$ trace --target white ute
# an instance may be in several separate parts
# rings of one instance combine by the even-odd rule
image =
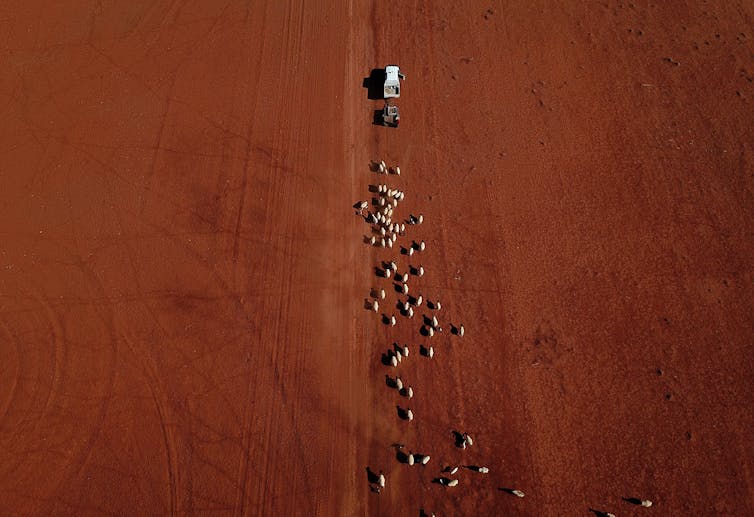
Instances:
[[[400,98],[400,80],[405,80],[405,75],[402,73],[397,65],[387,65],[385,68],[384,97],[385,99],[392,98]]]

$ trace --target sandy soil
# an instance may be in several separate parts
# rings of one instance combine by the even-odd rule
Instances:
[[[2,515],[418,515],[421,508],[439,515],[590,515],[590,509],[622,515],[743,515],[754,512],[753,396],[754,114],[754,9],[747,2],[570,2],[563,8],[546,1],[501,3],[415,2],[410,5],[326,2],[286,6],[269,0],[254,4],[168,3],[29,2],[0,8],[0,95],[3,117],[0,141],[0,509]],[[434,360],[418,357],[418,318],[388,328],[362,306],[371,287],[391,285],[373,274],[380,260],[395,257],[404,270],[409,258],[362,244],[369,229],[350,207],[381,179],[367,169],[374,157],[400,164],[404,174],[388,181],[407,192],[398,214],[423,213],[427,221],[402,240],[425,239],[424,278],[410,280],[412,291],[442,300],[444,333],[433,338]],[[370,125],[372,102],[361,85],[371,68],[397,62],[408,75],[401,98],[402,122],[397,131]],[[405,403],[387,385],[380,355],[394,341],[411,344],[412,354],[398,371],[415,389],[413,423],[399,421],[394,406]],[[488,465],[489,475],[462,470],[455,489],[432,483],[442,465]],[[394,442],[433,456],[427,467],[410,467],[395,460]],[[385,471],[388,487],[379,495],[369,491],[366,468]],[[476,444],[463,452],[453,446],[452,430],[471,432]],[[465,323],[464,339],[448,336],[449,322]],[[655,501],[648,511],[622,500],[632,496]],[[527,497],[515,498],[500,488],[521,488]]]

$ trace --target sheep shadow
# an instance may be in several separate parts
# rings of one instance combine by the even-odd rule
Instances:
[[[378,185],[376,185],[370,184],[368,188],[369,192],[373,193],[377,193],[379,189]]]
[[[391,388],[396,389],[397,387],[397,383],[395,379],[386,374],[385,377],[385,381],[387,386]]]
[[[464,435],[460,432],[456,430],[453,430],[452,433],[454,440],[455,446],[458,448],[465,448],[466,440]]]
[[[419,332],[422,336],[427,337],[429,334],[428,328],[423,325],[422,326],[419,331]]]
[[[443,476],[439,477],[433,478],[432,483],[441,485],[446,486],[447,484],[450,480],[451,479]]]
[[[374,309],[373,304],[374,300],[366,298],[364,300],[364,309],[368,310],[369,311],[373,311]]]
[[[506,487],[499,487],[498,490],[509,494],[514,496],[518,497],[518,496],[515,489]]]
[[[459,327],[454,326],[456,325],[451,324],[451,334],[456,335],[458,335],[460,331],[459,332]]]
[[[393,355],[391,351],[385,353],[383,353],[381,357],[381,361],[383,365],[388,366],[392,366],[392,359]]]
[[[400,463],[404,464],[408,464],[408,454],[399,449],[396,449],[396,460]]]
[[[590,508],[589,511],[595,514],[596,517],[609,517],[610,514],[607,512],[605,512],[598,510]]]
[[[430,310],[434,310],[436,307],[435,303],[429,300],[427,300],[427,306]]]
[[[425,345],[420,345],[420,355],[424,356],[425,357],[429,357],[429,348],[424,346]]]
[[[623,497],[622,500],[628,503],[635,505],[640,505],[642,504],[642,500],[638,498],[632,497]]]
[[[379,481],[379,474],[378,474],[371,470],[369,466],[366,467],[367,478],[369,483],[372,484],[377,484]]]
[[[409,410],[403,408],[399,406],[396,406],[396,410],[399,418],[403,420],[409,420]]]
[[[464,465],[463,468],[469,470],[476,472],[479,472],[481,468],[480,466],[474,465]]]
[[[370,72],[369,76],[364,78],[361,86],[367,90],[367,95],[369,100],[383,100],[384,96],[385,68],[373,68]]]

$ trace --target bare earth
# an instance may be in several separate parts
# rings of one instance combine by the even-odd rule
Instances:
[[[750,2],[480,2],[260,2],[251,7],[238,2],[16,2],[0,6],[0,396],[0,515],[419,515],[421,509],[441,515],[596,515],[590,509],[622,515],[754,515],[754,124],[754,8]],[[424,239],[428,250],[410,258],[362,243],[370,229],[350,206],[381,181],[407,192],[397,216],[424,213],[424,225],[411,227],[398,244]],[[426,267],[426,276],[409,280],[412,292],[444,303],[438,315],[445,331],[430,340],[417,332],[426,306],[389,328],[363,306],[371,286],[388,289],[382,311],[392,315],[396,292],[373,268],[388,258]],[[370,125],[379,101],[368,101],[362,78],[391,62],[405,71],[399,130]],[[412,354],[396,371],[414,387],[413,422],[400,421],[394,406],[407,403],[386,385],[380,355],[395,341],[410,344]],[[488,465],[489,475],[461,469],[457,488],[431,483],[445,465]],[[396,461],[393,442],[433,456],[428,466],[410,466]],[[373,158],[401,165],[402,176],[376,176],[367,166]],[[388,477],[382,494],[370,492],[366,467]],[[462,452],[453,445],[452,430],[471,432],[476,443]],[[431,342],[437,353],[432,361],[418,355],[418,346]],[[449,336],[450,322],[465,324],[464,338]],[[634,497],[655,502],[648,510],[622,500]],[[523,489],[527,497],[515,498],[501,488]]]

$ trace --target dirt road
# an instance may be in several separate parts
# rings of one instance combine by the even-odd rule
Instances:
[[[112,5],[80,1],[60,7],[41,1],[0,8],[0,94],[4,117],[0,143],[0,510],[3,515],[418,515],[421,508],[439,515],[590,515],[590,509],[622,515],[728,515],[754,512],[751,441],[746,433],[753,428],[752,153],[753,10],[742,1],[718,5],[580,2],[557,8],[550,2],[485,3],[424,2],[386,6],[341,2],[227,4],[171,2]],[[424,239],[428,250],[412,259],[362,243],[370,228],[349,208],[379,180],[367,167],[376,157],[400,164],[404,174],[387,180],[407,193],[400,214],[423,212],[426,223],[410,228],[406,241]],[[391,285],[373,274],[378,261],[397,256],[401,271],[420,260],[428,273],[409,282],[413,291],[441,301],[443,332],[430,340],[418,334],[419,318],[388,327],[362,305],[371,287]],[[406,73],[399,130],[371,126],[372,109],[361,81],[373,67],[397,62]],[[400,422],[394,406],[407,404],[386,386],[380,355],[394,341],[411,344],[412,354],[398,371],[415,389],[413,422]],[[458,488],[431,482],[448,464],[489,466],[489,475],[460,470]],[[425,468],[400,464],[391,443],[433,456]],[[381,494],[370,493],[365,468],[384,471],[389,482]],[[476,444],[462,452],[453,445],[452,430],[471,432]],[[622,500],[633,496],[655,501],[649,511]],[[435,359],[418,357],[418,346],[433,343]],[[463,322],[465,337],[449,337],[449,324]],[[513,498],[504,488],[521,488],[527,497]]]

